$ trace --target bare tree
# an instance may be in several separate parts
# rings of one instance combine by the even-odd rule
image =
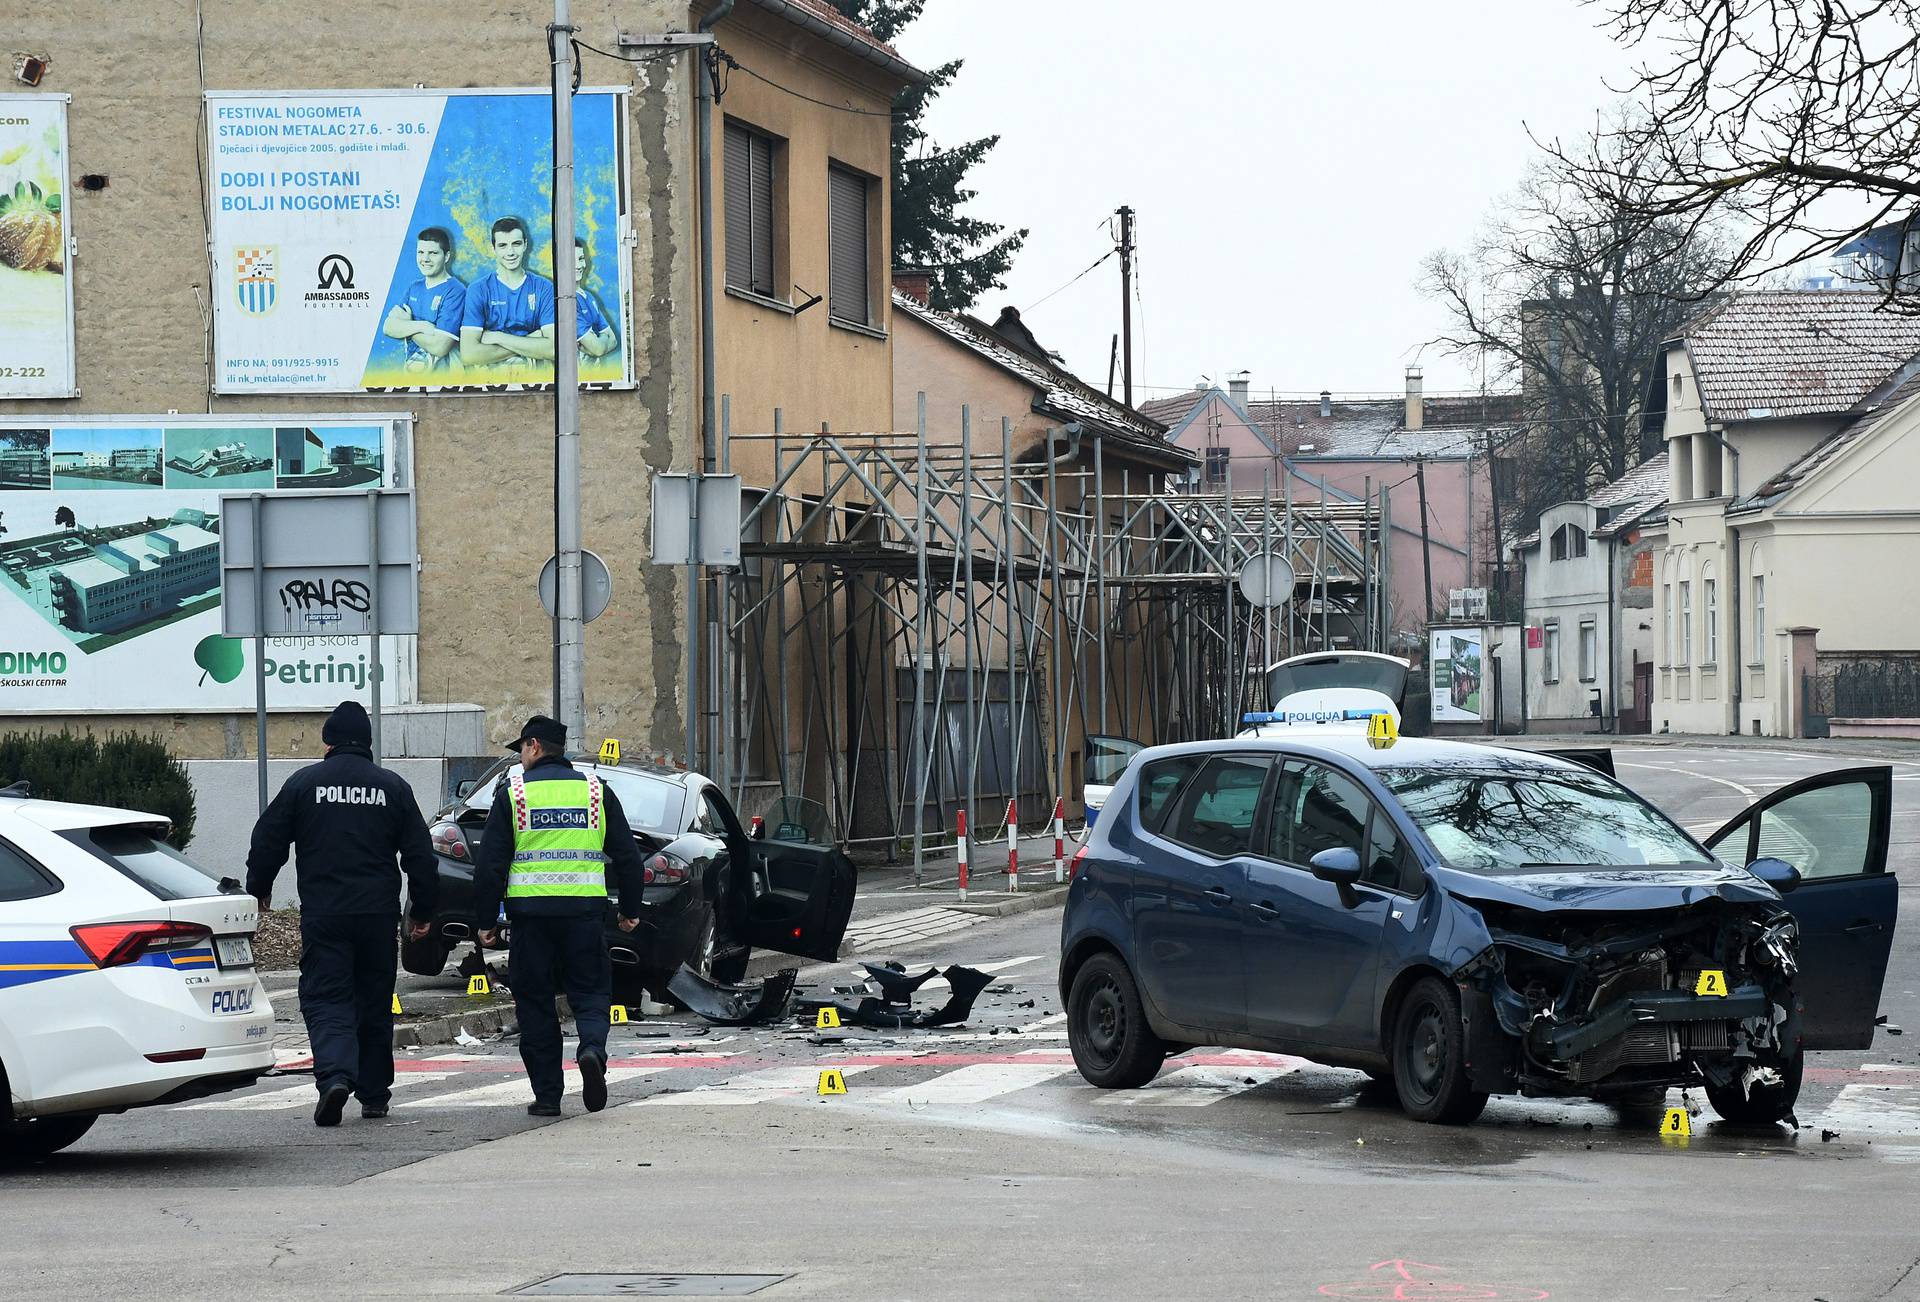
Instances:
[[[1503,447],[1497,488],[1509,527],[1523,527],[1553,502],[1583,497],[1590,477],[1618,478],[1650,452],[1637,418],[1664,343],[1701,307],[1701,295],[1724,276],[1728,243],[1710,224],[1643,218],[1626,200],[1643,200],[1651,183],[1617,184],[1641,171],[1635,159],[1617,152],[1615,127],[1590,137],[1579,169],[1552,155],[1535,164],[1516,191],[1498,206],[1467,254],[1437,251],[1424,262],[1420,288],[1447,308],[1451,325],[1436,341],[1450,353],[1484,363],[1489,384],[1522,391],[1527,429]],[[1585,182],[1585,169],[1603,166],[1616,185],[1604,191]]]
[[[1645,160],[1635,177],[1609,173],[1603,159],[1560,157],[1589,187],[1616,200],[1625,212],[1647,221],[1675,221],[1693,229],[1728,221],[1741,233],[1723,278],[1758,276],[1832,251],[1873,230],[1889,236],[1892,273],[1878,282],[1892,309],[1920,315],[1920,284],[1897,273],[1920,212],[1920,0],[1587,0],[1608,14],[1604,24],[1619,42],[1644,52],[1633,89],[1645,116],[1614,126],[1609,154]]]

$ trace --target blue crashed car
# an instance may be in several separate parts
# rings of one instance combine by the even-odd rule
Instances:
[[[1792,1114],[1806,1050],[1869,1046],[1897,912],[1897,882],[1886,869],[1892,772],[1883,766],[1823,774],[1772,793],[1701,843],[1601,770],[1570,759],[1462,742],[1404,739],[1377,749],[1363,738],[1239,738],[1145,749],[1128,764],[1075,863],[1063,924],[1060,982],[1075,1065],[1092,1085],[1131,1089],[1153,1078],[1166,1055],[1200,1044],[1280,1051],[1390,1079],[1405,1110],[1419,1121],[1470,1122],[1493,1094],[1576,1095],[1643,1101],[1670,1086],[1699,1086],[1724,1119],[1769,1124]]]

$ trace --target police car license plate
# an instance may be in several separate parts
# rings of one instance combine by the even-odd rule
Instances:
[[[214,943],[219,966],[224,969],[250,967],[254,965],[251,937],[242,936],[216,938]]]

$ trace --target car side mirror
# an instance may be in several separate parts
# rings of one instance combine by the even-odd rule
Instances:
[[[1748,864],[1748,872],[1783,895],[1795,889],[1802,881],[1800,871],[1790,863],[1774,857],[1763,857]]]
[[[470,779],[459,782],[455,788],[455,797],[459,799],[465,799],[471,796],[478,786],[477,780]]]
[[[1336,847],[1319,852],[1309,859],[1309,869],[1315,877],[1344,888],[1351,887],[1360,881],[1362,869],[1358,852],[1348,847]]]

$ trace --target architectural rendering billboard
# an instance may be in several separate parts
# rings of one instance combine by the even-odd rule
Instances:
[[[552,385],[556,321],[554,258],[571,257],[579,274],[577,350],[582,385],[614,388],[632,386],[624,90],[583,90],[574,97],[576,229],[556,240],[551,221],[551,98],[543,89],[442,91],[210,92],[207,97],[216,328],[215,389],[230,393],[359,393],[373,391],[525,392]]]
[[[0,715],[223,711],[252,708],[251,644],[222,636],[220,550],[222,494],[342,491],[410,484],[408,416],[290,417],[243,415],[23,417],[0,422]],[[274,709],[319,709],[367,691],[366,638],[268,638],[269,702]],[[389,700],[413,700],[413,639],[392,638],[381,646]]]

